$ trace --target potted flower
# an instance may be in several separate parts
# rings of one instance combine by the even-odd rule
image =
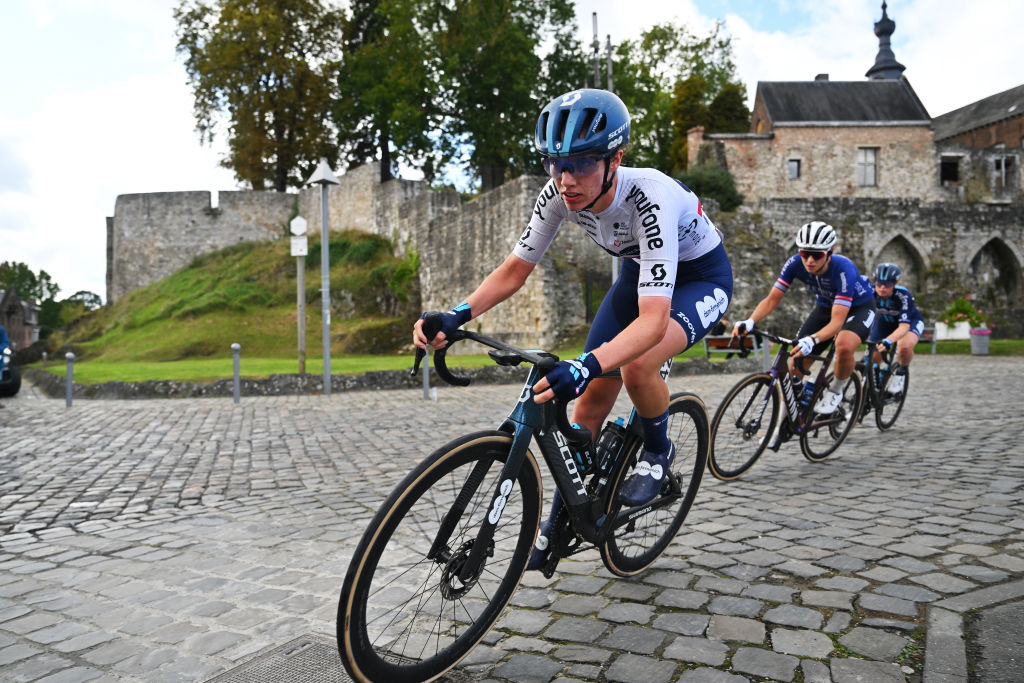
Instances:
[[[972,353],[976,355],[987,355],[989,338],[991,331],[988,327],[989,316],[974,306],[972,302],[965,297],[959,297],[948,306],[939,319],[936,332],[938,336],[938,324],[943,325],[946,329],[946,339],[971,339]]]

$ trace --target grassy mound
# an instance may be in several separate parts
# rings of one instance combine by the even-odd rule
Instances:
[[[287,239],[261,243],[244,243],[197,257],[189,266],[163,280],[134,291],[116,302],[83,317],[51,338],[51,349],[72,349],[80,359],[114,362],[163,361],[224,356],[237,341],[246,355],[270,358],[295,356],[297,348],[297,259],[291,256]],[[329,245],[330,264],[332,353],[359,352],[371,347],[375,353],[396,352],[409,344],[411,322],[420,311],[416,277],[418,259],[414,253],[401,260],[393,256],[390,242],[373,235],[350,232],[332,234]],[[318,236],[311,236],[309,255],[305,258],[306,352],[318,352],[321,347],[321,245]]]

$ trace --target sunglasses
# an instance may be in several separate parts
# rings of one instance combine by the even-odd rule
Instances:
[[[881,281],[876,281],[876,286],[878,286],[893,287],[895,283],[891,281],[883,281],[879,280]]]
[[[804,250],[799,250],[799,255],[803,258],[811,260],[817,260],[822,258],[826,255],[826,251],[814,250]]]
[[[544,158],[542,163],[545,170],[552,178],[556,178],[561,177],[562,173],[567,172],[575,177],[585,177],[590,175],[598,168],[599,162],[604,158],[597,156],[578,156],[580,157],[558,158],[554,158],[548,157]]]

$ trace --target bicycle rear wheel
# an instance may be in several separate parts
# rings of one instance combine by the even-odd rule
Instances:
[[[861,409],[862,391],[862,378],[854,371],[846,384],[839,407],[830,415],[813,414],[808,424],[800,436],[801,449],[805,457],[812,462],[820,462],[834,452],[845,440],[856,423]],[[816,405],[826,387],[831,383],[833,376],[830,372],[823,385],[817,388],[810,405]]]
[[[660,496],[675,496],[671,503],[637,516],[627,524],[618,527],[600,547],[601,556],[607,569],[618,576],[632,576],[648,568],[667,548],[683,523],[697,494],[708,457],[709,431],[706,407],[699,397],[689,392],[672,395],[669,407],[668,435],[677,450]],[[628,472],[637,460],[642,448],[641,439],[634,439],[628,449],[615,481],[610,488],[606,511],[610,521],[619,513],[618,492]]]
[[[904,383],[900,393],[893,395],[886,393],[886,389],[894,376],[887,370],[883,375],[884,387],[872,386],[872,393],[875,399],[875,421],[879,430],[885,431],[892,427],[903,408],[909,385],[909,368],[904,368]],[[869,375],[869,383],[874,381]]]
[[[711,424],[711,436],[708,466],[713,476],[724,481],[735,479],[744,473],[756,462],[766,447],[779,419],[779,397],[777,391],[772,390],[772,377],[766,373],[759,373],[743,378],[729,391],[716,411]]]
[[[537,532],[540,514],[540,476],[534,456],[528,451],[516,481],[498,482],[503,462],[509,457],[512,436],[499,432],[481,432],[456,439],[424,460],[395,488],[368,526],[351,560],[340,596],[337,624],[338,648],[345,668],[355,681],[425,681],[441,675],[468,654],[498,618],[521,579]],[[498,525],[480,566],[471,569],[469,579],[459,579],[483,520],[492,512],[490,500],[499,486],[505,499]]]

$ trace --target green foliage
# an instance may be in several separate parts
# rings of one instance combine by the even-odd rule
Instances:
[[[388,241],[378,236],[360,233],[349,233],[329,240],[329,251],[328,258],[330,267],[343,263],[358,265],[368,263],[372,261],[382,254],[390,252],[390,245]],[[321,244],[318,240],[308,249],[307,262],[319,267],[322,257]]]
[[[743,197],[736,189],[734,180],[727,170],[716,164],[700,165],[679,174],[678,178],[700,197],[711,197],[717,201],[722,211],[732,211],[742,203]]]
[[[111,305],[86,313],[66,329],[56,333],[49,343],[53,350],[70,346],[83,358],[113,361],[162,361],[224,354],[235,341],[242,344],[247,354],[269,357],[289,357],[296,353],[296,259],[290,256],[288,239],[262,243],[242,243],[195,258],[189,266],[160,281],[134,291]],[[360,302],[360,315],[390,319],[398,312],[408,319],[412,314],[393,304],[396,299],[419,303],[415,289],[417,261],[414,255],[401,260],[392,256],[390,244],[378,236],[352,232],[332,233],[330,243],[332,304],[337,308],[340,290],[347,291]],[[314,234],[306,261],[307,330],[319,330],[320,241]],[[331,329],[340,336],[352,325],[366,321],[350,320],[347,315],[335,315]],[[379,301],[391,302],[388,311],[379,310]]]
[[[60,288],[43,269],[37,274],[26,264],[18,262],[2,262],[0,266],[0,290],[12,289],[23,299],[36,301],[39,305],[38,321],[40,338],[45,339],[56,330],[72,323],[86,313],[102,306],[102,300],[97,294],[82,290],[61,301],[55,300]]]
[[[680,134],[673,122],[672,100],[677,83],[696,76],[704,81],[706,95],[699,101],[706,106],[725,85],[735,79],[731,39],[723,33],[721,24],[717,24],[706,37],[695,36],[684,27],[667,24],[656,24],[645,32],[638,41],[625,41],[616,48],[615,89],[630,110],[633,120],[629,158],[631,165],[653,167],[670,174],[673,169],[673,144],[678,155],[680,143],[676,142]]]
[[[728,82],[714,96],[708,107],[710,133],[743,133],[749,131],[750,125],[750,112],[745,105],[746,99],[743,87],[740,83]]]
[[[22,299],[33,299],[40,302],[54,299],[60,288],[44,270],[40,270],[37,275],[26,263],[5,261],[0,264],[0,289],[14,289]]]
[[[968,322],[971,328],[979,328],[987,326],[991,321],[991,316],[978,309],[965,297],[961,296],[954,300],[943,312],[939,319],[942,322],[948,325],[953,325],[959,322]]]
[[[173,11],[177,26],[177,52],[183,56],[195,99],[194,112],[201,140],[210,141],[223,120],[226,124],[229,155],[220,163],[235,172],[236,177],[258,191],[270,187],[282,193],[289,187],[301,187],[321,156],[335,161],[337,152],[328,118],[334,99],[333,89],[338,68],[343,12],[319,0],[183,0]]]
[[[442,115],[440,145],[443,160],[458,162],[465,158],[469,170],[481,180],[481,190],[486,191],[501,184],[509,172],[518,173],[524,169],[524,150],[532,150],[532,135],[540,107],[548,100],[568,89],[570,84],[556,78],[551,69],[542,82],[542,64],[550,59],[538,57],[538,48],[551,37],[557,36],[554,49],[561,58],[570,57],[577,71],[580,63],[573,58],[583,56],[570,36],[575,27],[572,5],[568,0],[466,0],[454,3],[438,2],[432,49],[440,78]],[[558,91],[544,93],[540,88],[545,85]]]
[[[338,96],[331,111],[339,133],[339,142],[350,167],[379,160],[381,182],[392,179],[394,162],[416,165],[432,147],[428,134],[436,125],[437,79],[432,76],[430,63],[423,58],[428,36],[419,18],[426,3],[415,0],[354,0],[351,4],[351,15],[343,30],[345,57],[338,76]]]
[[[672,169],[675,174],[684,171],[688,165],[688,152],[687,131],[696,126],[708,126],[710,119],[709,107],[704,102],[707,92],[707,81],[698,74],[694,74],[676,83],[671,102],[672,124],[674,138],[671,148]]]

